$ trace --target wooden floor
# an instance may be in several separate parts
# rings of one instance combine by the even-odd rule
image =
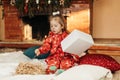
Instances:
[[[115,45],[111,44],[113,45],[103,44],[105,45],[101,44],[96,44],[93,46],[89,49],[88,48],[88,53],[93,54],[97,54],[95,53],[99,54],[103,54],[112,55],[120,56],[120,46]]]
[[[39,46],[43,43],[41,42],[37,42],[39,41],[35,42],[0,42],[0,48],[20,48],[24,49],[34,46]]]
[[[120,56],[120,45],[114,44],[96,44],[94,45],[90,48],[88,49],[88,53],[93,54],[97,54],[95,53],[100,54],[114,55],[116,55]],[[15,48],[22,49],[26,49],[33,46],[39,46],[43,43],[41,42],[0,42],[0,48]]]

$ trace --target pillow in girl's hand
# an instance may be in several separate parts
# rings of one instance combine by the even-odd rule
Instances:
[[[85,51],[93,45],[94,43],[93,39],[91,35],[86,33],[79,30],[76,30],[76,29],[72,31],[65,39],[61,41],[61,46],[63,51],[69,53],[73,53],[79,55]]]
[[[114,59],[110,56],[102,54],[88,54],[86,55],[85,55],[81,57],[80,58],[80,64],[88,64],[101,66],[111,70],[113,72],[119,70],[120,70],[120,64]]]
[[[76,80],[74,79],[81,80],[99,80],[104,77],[105,77],[109,80],[113,79],[112,78],[112,74],[110,70],[103,67],[92,65],[78,65],[80,66],[75,66],[71,68],[70,68],[57,76],[50,80]]]

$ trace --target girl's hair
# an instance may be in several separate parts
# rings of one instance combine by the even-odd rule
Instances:
[[[67,31],[66,26],[67,28],[66,23],[65,17],[59,14],[57,15],[53,15],[49,17],[49,21],[54,20],[61,24],[62,27],[63,25],[63,31]]]

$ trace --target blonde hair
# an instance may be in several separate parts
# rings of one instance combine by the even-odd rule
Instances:
[[[53,15],[49,17],[49,21],[55,20],[56,21],[61,24],[62,27],[63,25],[63,31],[68,31],[66,29],[67,25],[66,27],[66,21],[64,17],[65,16],[59,15]]]

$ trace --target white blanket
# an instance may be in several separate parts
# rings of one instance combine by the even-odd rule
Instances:
[[[49,80],[53,78],[55,76],[53,75],[15,75],[13,76],[8,76],[1,78],[0,79],[1,80]]]
[[[18,51],[16,52],[10,52],[4,53],[0,53],[0,80],[49,80],[55,75],[15,75],[15,72],[16,68],[20,62],[24,62],[35,61],[35,60],[30,59],[24,55],[22,51]]]
[[[15,63],[24,62],[32,60],[30,59],[26,56],[24,55],[22,51],[18,51],[16,52],[10,52],[4,53],[0,53],[0,63]]]
[[[22,51],[17,51],[19,52],[14,52],[6,53],[2,54],[1,52],[0,57],[0,80],[72,80],[76,79],[80,80],[82,79],[87,80],[91,79],[89,80],[97,80],[102,77],[106,76],[106,73],[109,72],[109,75],[110,79],[108,80],[111,80],[112,76],[112,72],[111,74],[110,70],[102,68],[97,66],[89,65],[84,65],[76,67],[71,68],[64,72],[56,76],[54,75],[56,74],[48,75],[16,75],[15,72],[16,68],[20,62],[34,61],[33,60],[35,59],[31,60],[33,59],[30,59],[24,55]],[[84,71],[84,76],[83,74]]]

